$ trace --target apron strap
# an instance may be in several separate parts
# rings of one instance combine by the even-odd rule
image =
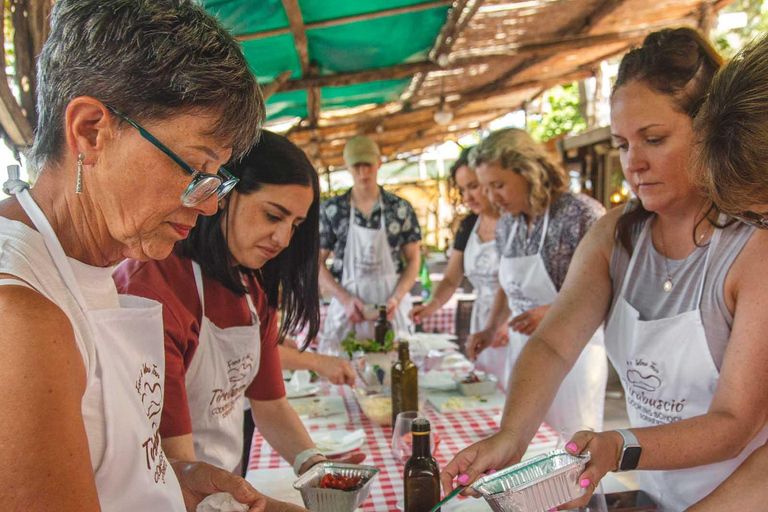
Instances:
[[[18,200],[23,209],[42,236],[46,247],[56,267],[70,292],[73,296],[80,307],[84,312],[89,310],[86,302],[68,259],[52,227],[42,211],[31,196],[27,188],[19,186],[14,186],[11,192],[15,193]]]
[[[205,315],[204,292],[203,287],[203,278],[200,266],[196,261],[192,261],[193,272],[198,293],[199,298],[201,303],[202,312],[202,316],[204,319]]]
[[[541,253],[543,249],[547,233],[550,216],[550,207],[548,206],[544,217],[544,221],[541,239],[539,248],[537,254]]]
[[[703,299],[705,281],[709,270],[710,262],[722,236],[722,229],[715,227],[707,252],[705,263],[704,270],[698,290],[698,296],[695,303],[699,305],[700,310]],[[722,224],[726,217],[721,213],[718,219],[718,223]]]

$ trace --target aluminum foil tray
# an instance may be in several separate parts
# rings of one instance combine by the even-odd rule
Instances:
[[[359,508],[369,495],[371,484],[379,472],[378,468],[371,466],[332,462],[322,462],[313,466],[294,483],[294,488],[299,490],[306,508],[314,512],[351,512]],[[352,491],[345,491],[334,489],[323,489],[319,487],[322,477],[329,473],[349,477],[360,476],[363,483],[359,489]]]
[[[540,512],[552,509],[584,495],[586,491],[578,485],[578,479],[590,458],[588,453],[581,456],[574,456],[562,450],[554,450],[479,479],[472,485],[472,489],[481,494],[495,512]]]

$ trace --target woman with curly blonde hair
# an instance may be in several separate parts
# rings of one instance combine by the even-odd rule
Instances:
[[[543,147],[522,130],[507,129],[493,133],[472,151],[470,158],[476,170],[479,181],[492,201],[499,205],[504,212],[496,227],[496,244],[501,257],[499,272],[500,286],[486,329],[473,335],[468,344],[468,353],[474,358],[489,346],[500,345],[499,337],[494,335],[509,315],[509,346],[505,379],[509,378],[518,356],[560,290],[577,245],[592,225],[605,211],[595,199],[569,192],[567,175],[564,169],[550,158]],[[545,419],[554,429],[569,434],[586,427],[599,430],[602,426],[607,365],[602,330],[598,330],[567,377]]]

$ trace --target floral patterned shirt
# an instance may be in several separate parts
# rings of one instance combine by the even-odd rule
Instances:
[[[320,213],[320,249],[333,251],[334,257],[331,273],[336,280],[341,280],[344,255],[349,225],[351,189],[344,194],[328,199],[321,204]],[[421,240],[421,231],[414,209],[408,201],[386,191],[380,187],[380,198],[384,205],[384,217],[392,259],[398,272],[402,271],[401,249],[404,245]],[[366,217],[355,207],[355,221],[356,225],[375,230],[381,226],[381,203],[376,202],[369,217]]]
[[[561,289],[576,248],[589,229],[605,212],[605,208],[597,201],[587,195],[565,192],[551,204],[549,222],[542,252],[542,257],[548,273],[558,291]],[[496,245],[502,257],[513,257],[530,256],[536,254],[540,245],[544,221],[543,215],[534,220],[529,233],[527,224],[520,217],[505,213],[499,219],[496,229]],[[512,232],[518,218],[522,220],[516,232]],[[508,249],[507,243],[510,236],[514,236],[515,240]]]

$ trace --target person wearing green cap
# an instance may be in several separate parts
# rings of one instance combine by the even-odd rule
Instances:
[[[386,304],[389,318],[395,331],[405,331],[413,326],[408,316],[411,305],[408,294],[419,272],[421,231],[413,208],[408,201],[386,191],[377,184],[377,175],[381,162],[380,150],[374,141],[364,136],[357,136],[348,141],[343,152],[345,161],[354,181],[353,187],[345,193],[325,201],[320,208],[320,287],[333,296],[319,339],[319,349],[321,353],[337,355],[341,352],[340,343],[353,330],[358,339],[373,338],[373,321],[364,317],[365,305]],[[333,267],[329,270],[325,263],[331,252],[334,256]]]

